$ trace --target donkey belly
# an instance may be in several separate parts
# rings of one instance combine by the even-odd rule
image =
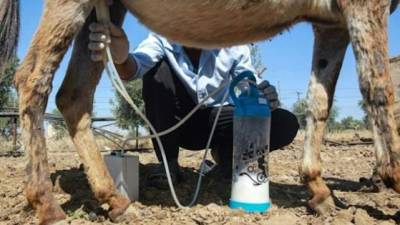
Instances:
[[[306,10],[304,1],[308,0],[214,0],[123,0],[124,5],[145,25],[155,32],[160,34],[170,39],[186,45],[205,48],[223,47],[262,40],[271,37],[289,26],[295,22],[305,18]]]

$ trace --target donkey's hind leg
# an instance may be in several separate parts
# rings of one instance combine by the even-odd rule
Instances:
[[[321,163],[320,150],[328,116],[332,104],[334,92],[337,80],[342,64],[344,56],[349,40],[347,30],[340,28],[329,28],[314,26],[315,41],[314,46],[312,73],[307,96],[307,123],[304,150],[303,161],[301,168],[302,181],[307,185],[313,196],[308,205],[320,214],[327,214],[333,206],[330,190],[326,185],[321,176]]]
[[[130,201],[117,192],[112,179],[103,160],[91,129],[91,115],[93,107],[93,99],[96,86],[99,81],[103,67],[102,63],[95,63],[90,58],[90,53],[88,49],[89,33],[88,27],[90,23],[95,21],[95,13],[91,14],[76,39],[71,59],[65,79],[57,95],[57,106],[65,118],[69,132],[83,162],[86,174],[95,197],[102,203],[108,203],[110,207],[109,217],[113,220],[123,213],[129,205]],[[114,24],[121,25],[125,14],[125,8],[121,5],[119,1],[115,1],[111,8],[111,17]]]
[[[362,3],[357,1],[344,1],[342,7],[344,10],[354,51],[357,61],[357,67],[362,95],[367,107],[373,131],[377,163],[377,170],[386,185],[393,188],[400,193],[400,141],[395,119],[394,114],[394,89],[393,84],[389,75],[389,63],[387,37],[387,21],[389,13],[389,0],[369,0]]]
[[[74,36],[83,24],[88,14],[91,7],[89,1],[79,1],[50,0],[46,2],[44,14],[39,28],[31,44],[28,54],[17,71],[15,81],[19,96],[19,111],[21,120],[22,132],[22,141],[29,155],[29,162],[27,166],[28,179],[26,185],[26,193],[28,201],[37,212],[40,224],[49,224],[63,219],[66,216],[52,194],[52,183],[49,176],[46,148],[43,127],[43,118],[54,73],[72,40]]]

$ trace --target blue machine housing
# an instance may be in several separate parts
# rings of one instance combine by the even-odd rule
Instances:
[[[230,200],[229,204],[230,208],[235,209],[241,209],[249,213],[264,213],[268,211],[271,206],[271,203],[269,202],[256,204],[254,203],[247,203]]]
[[[249,71],[244,71],[236,77],[233,80],[230,86],[230,95],[235,105],[234,116],[237,117],[259,117],[263,118],[272,116],[270,111],[268,100],[262,95],[258,89],[255,84],[256,80],[254,74]],[[249,82],[249,90],[242,93],[237,97],[235,93],[234,89],[243,79],[247,78],[253,82]]]

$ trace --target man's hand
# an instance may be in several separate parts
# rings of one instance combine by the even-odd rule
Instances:
[[[107,24],[97,23],[92,23],[89,27],[90,33],[89,38],[89,42],[88,47],[91,52],[91,59],[94,61],[102,61],[104,54],[106,45],[109,44],[111,53],[115,64],[121,64],[125,62],[128,58],[129,52],[129,43],[126,35],[124,31],[120,28],[111,23]]]
[[[269,81],[263,80],[258,86],[258,88],[264,95],[268,100],[271,111],[272,111],[276,109],[280,106],[280,103],[278,98],[278,94],[275,87],[268,82]]]

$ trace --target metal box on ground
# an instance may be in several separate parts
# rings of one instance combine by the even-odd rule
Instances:
[[[132,155],[121,153],[112,154],[104,155],[104,159],[110,173],[113,179],[117,189],[120,193],[127,197],[132,201],[137,201],[139,196],[139,157],[136,155]]]

